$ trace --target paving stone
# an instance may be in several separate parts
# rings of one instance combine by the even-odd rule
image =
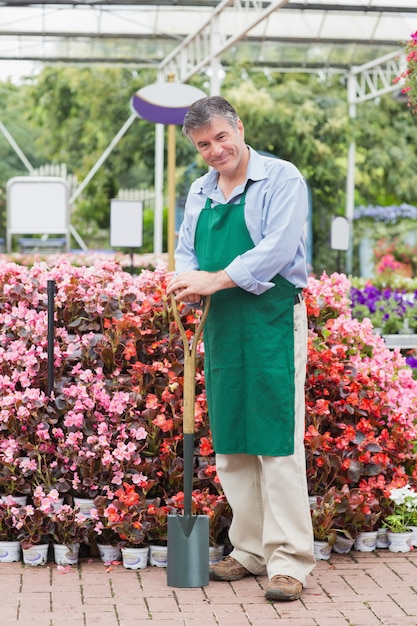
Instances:
[[[217,619],[220,626],[249,626],[251,623],[246,615],[242,613],[238,614],[239,613],[225,614],[221,611],[216,610],[215,615]]]
[[[112,615],[108,613],[104,613],[100,611],[95,611],[97,612],[85,613],[85,626],[119,626],[119,621],[115,614]]]
[[[417,626],[417,552],[398,555],[385,550],[374,553],[355,553],[333,557],[330,562],[318,562],[299,601],[269,603],[264,596],[267,577],[249,577],[232,583],[212,581],[206,587],[185,589],[167,586],[165,569],[151,567],[138,571],[125,570],[122,565],[115,565],[108,572],[99,559],[86,561],[62,575],[54,565],[30,568],[20,564],[0,564],[0,626],[139,626],[148,623],[153,626],[267,626],[281,623],[285,626]]]

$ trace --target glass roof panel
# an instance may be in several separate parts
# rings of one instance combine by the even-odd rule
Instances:
[[[116,63],[137,66],[155,66],[212,18],[216,6],[218,10],[224,3],[207,0],[125,0],[99,0],[90,5],[87,0],[78,3],[72,0],[33,4],[16,0],[0,1],[0,76],[13,60],[33,60],[66,63]],[[223,41],[243,33],[241,39],[233,43],[233,52],[226,48],[221,57],[224,62],[241,57],[254,63],[314,66],[321,64],[343,66],[362,63],[399,48],[417,27],[417,0],[291,0],[276,9],[248,31],[247,26],[272,2],[251,0],[231,0],[219,11],[218,34]]]

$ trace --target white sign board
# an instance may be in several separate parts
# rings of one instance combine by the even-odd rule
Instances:
[[[127,247],[134,248],[142,246],[143,226],[143,203],[139,201],[133,201],[112,199],[110,210],[110,245],[113,247]]]
[[[347,251],[349,248],[349,225],[348,220],[344,217],[336,217],[333,221],[331,227],[331,249],[339,250],[343,250]]]
[[[66,180],[58,177],[36,177],[27,176],[23,177],[14,177],[7,182],[7,229],[9,234],[62,234],[68,232],[69,225],[68,192]]]

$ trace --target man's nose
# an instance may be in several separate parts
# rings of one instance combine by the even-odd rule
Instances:
[[[211,147],[212,156],[213,155],[215,156],[220,155],[223,149],[221,143],[218,143],[214,142]]]

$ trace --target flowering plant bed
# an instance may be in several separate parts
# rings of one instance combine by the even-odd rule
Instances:
[[[62,258],[54,267],[39,262],[28,268],[0,260],[0,377],[1,409],[0,477],[23,486],[32,498],[29,506],[43,510],[33,499],[37,489],[93,498],[98,506],[95,523],[97,533],[110,536],[108,541],[130,541],[126,526],[117,534],[112,526],[112,512],[126,521],[125,497],[158,499],[148,506],[139,524],[150,521],[144,541],[166,539],[166,518],[183,487],[182,430],[183,390],[183,346],[165,294],[168,272],[162,267],[132,277],[113,260],[97,262],[89,267],[75,267]],[[401,353],[387,349],[382,338],[374,335],[370,321],[353,319],[350,300],[351,284],[343,275],[324,276],[310,279],[305,295],[309,319],[308,370],[306,388],[306,434],[307,474],[311,492],[324,497],[330,487],[360,489],[362,514],[376,501],[380,503],[387,488],[416,482],[415,458],[417,385]],[[196,461],[193,485],[198,511],[215,519],[212,542],[226,536],[230,517],[217,477],[206,405],[202,343],[197,356],[195,416]],[[54,391],[47,396],[47,281],[56,281],[55,308]],[[185,308],[180,312],[188,333],[192,334],[199,312]],[[8,473],[15,463],[17,481]],[[7,480],[0,484],[6,493]],[[130,512],[139,504],[132,502]]]
[[[306,298],[310,324],[309,353],[306,392],[306,433],[307,473],[310,491],[323,496],[333,485],[340,490],[345,484],[351,488],[359,488],[375,516],[373,526],[377,519],[378,507],[388,486],[407,484],[408,480],[417,481],[415,443],[417,437],[415,396],[417,392],[417,383],[413,380],[412,373],[398,350],[390,351],[381,337],[374,335],[370,319],[360,322],[352,317],[349,302],[350,282],[342,274],[329,277],[323,275],[320,281],[311,278]]]

